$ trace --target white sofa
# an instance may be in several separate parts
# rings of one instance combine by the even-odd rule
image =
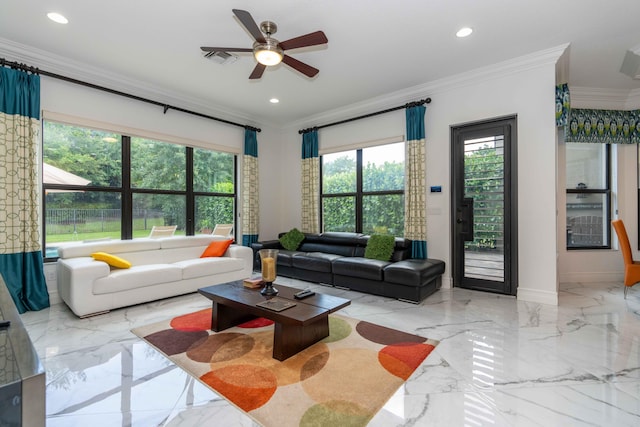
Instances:
[[[253,264],[253,253],[250,248],[232,244],[222,257],[199,258],[211,241],[225,239],[218,236],[208,235],[178,236],[158,239],[142,238],[130,240],[117,240],[82,243],[59,247],[57,266],[57,283],[60,297],[77,316],[84,317],[108,311],[112,309],[193,292],[202,287],[251,277]],[[111,268],[106,262],[94,260],[90,255],[95,252],[104,252],[121,257],[132,264],[131,268],[125,269]]]

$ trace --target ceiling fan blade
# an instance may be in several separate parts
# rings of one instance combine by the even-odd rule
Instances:
[[[265,43],[266,41],[264,37],[257,24],[249,12],[242,10],[236,9],[232,9],[233,12],[240,21],[245,28],[246,28],[256,41],[260,43]]]
[[[260,79],[262,76],[266,68],[266,66],[262,64],[258,63],[254,69],[249,77],[249,79]]]
[[[311,66],[293,58],[285,54],[282,61],[289,66],[311,78],[318,74],[319,70]]]
[[[284,50],[293,49],[302,47],[313,46],[328,43],[328,40],[324,32],[320,31],[315,32],[311,33],[287,40],[279,43],[279,46]]]
[[[217,47],[201,47],[201,50],[207,52],[253,52],[253,48],[237,48]]]

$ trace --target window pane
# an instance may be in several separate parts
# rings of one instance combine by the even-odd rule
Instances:
[[[323,198],[322,202],[323,208],[323,228],[325,232],[334,231],[355,232],[355,197],[351,196],[346,197],[335,197]]]
[[[607,146],[603,144],[571,143],[566,143],[566,188],[571,189],[606,189],[606,152]]]
[[[182,146],[156,141],[133,137],[131,141],[131,188],[137,188],[184,191],[186,187],[186,148]]]
[[[195,228],[196,232],[202,232],[207,233],[213,230],[216,224],[230,224],[234,223],[234,197],[199,196],[195,198],[196,217],[195,220]]]
[[[46,196],[45,225],[46,257],[57,257],[57,247],[61,244],[70,242],[109,238],[119,239],[121,235],[121,202],[119,193],[91,191],[81,192],[64,192],[52,190],[47,192]]]
[[[401,237],[404,233],[404,197],[400,194],[392,195],[363,196],[363,233],[368,234],[388,234]]]
[[[604,246],[608,246],[607,235],[605,224],[608,224],[608,217],[606,214],[607,202],[607,198],[606,194],[567,194],[567,247]]]
[[[405,161],[404,157],[404,143],[396,143],[376,147],[366,148],[362,150],[364,170],[363,171],[363,191],[368,192],[372,191],[397,190],[402,190],[404,186]]]
[[[51,122],[45,121],[43,125],[43,184],[58,184],[74,186],[82,186],[87,185],[103,187],[120,187],[122,182],[121,175],[121,137],[116,134]]]
[[[356,191],[356,150],[352,151],[323,155],[322,158],[322,190],[323,194],[329,194],[352,193]]]
[[[194,191],[199,192],[225,193],[234,194],[234,160],[235,156],[233,154],[217,152],[196,148],[194,150]]]
[[[144,194],[133,193],[133,238],[140,237],[147,237],[154,225],[177,225],[176,235],[185,234],[186,214],[186,197],[182,195]]]

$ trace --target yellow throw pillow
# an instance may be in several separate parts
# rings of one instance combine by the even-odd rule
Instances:
[[[130,262],[123,259],[117,256],[113,255],[103,252],[96,252],[91,254],[93,259],[105,262],[112,267],[126,269],[130,268],[132,264]]]

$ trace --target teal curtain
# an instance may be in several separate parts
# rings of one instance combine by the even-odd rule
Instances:
[[[571,109],[568,120],[568,124],[565,130],[565,142],[572,142],[622,144],[631,144],[640,142],[640,123],[638,123],[639,115],[639,110],[628,111],[589,109]]]
[[[405,161],[406,165],[405,180],[405,238],[412,239],[412,258],[421,259],[427,259],[426,184],[426,148],[424,119],[426,108],[423,104],[406,108],[406,152]]]
[[[44,276],[39,224],[40,208],[39,164],[38,159],[40,135],[40,76],[0,66],[0,171],[0,238],[0,271],[19,313],[31,310],[38,310],[49,307],[49,297]]]
[[[556,126],[566,126],[568,123],[568,119],[570,108],[570,95],[569,88],[567,82],[556,86]]]
[[[258,158],[258,149],[257,134],[255,129],[245,128],[243,164],[242,205],[242,245],[250,247],[252,243],[258,242],[259,234],[259,199]]]
[[[302,190],[301,231],[308,233],[320,233],[320,213],[319,200],[320,194],[319,184],[320,180],[319,173],[319,162],[318,133],[316,129],[303,133],[302,146],[302,181],[301,186]]]

